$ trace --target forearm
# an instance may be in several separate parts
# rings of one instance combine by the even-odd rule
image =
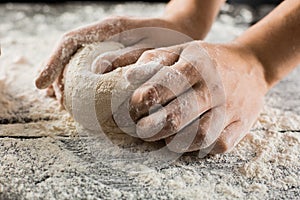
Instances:
[[[221,6],[225,0],[171,0],[169,4],[167,5],[166,10],[164,14],[164,18],[169,20],[177,24],[183,28],[183,29],[188,31],[193,39],[202,39],[206,36],[210,29],[214,20],[218,13]]]
[[[237,42],[242,44],[252,51],[261,63],[264,68],[266,81],[268,82],[269,87],[271,87],[280,80],[299,64],[300,64],[300,0],[286,0],[276,8],[276,9],[260,22],[252,27],[236,40]]]

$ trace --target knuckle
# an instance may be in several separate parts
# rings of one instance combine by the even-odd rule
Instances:
[[[113,27],[118,28],[126,26],[127,22],[129,19],[129,17],[114,15],[109,17],[108,17],[104,20],[102,22],[103,24]]]
[[[73,32],[67,32],[69,33],[65,33],[62,37],[61,39],[61,43],[63,46],[64,44],[66,48],[71,48],[78,45],[78,42],[82,36],[80,36]]]
[[[105,20],[117,21],[121,21],[125,19],[129,19],[128,18],[127,16],[115,15],[112,15],[108,16]]]
[[[180,123],[180,117],[179,113],[173,112],[169,113],[168,112],[166,119],[166,126],[169,130],[173,132],[178,131]]]
[[[111,15],[107,17],[101,22],[103,23],[107,23],[111,22],[118,21],[121,17],[117,15]]]
[[[180,66],[184,68],[192,68],[193,67],[192,63],[185,59],[183,58],[185,57],[181,57],[185,60],[181,61]]]
[[[140,116],[141,114],[145,113],[150,112],[151,108],[156,104],[158,96],[157,91],[152,85],[148,86],[141,87],[134,92],[131,98],[130,103],[130,114],[134,121],[135,120],[136,121]]]
[[[157,88],[153,85],[149,85],[151,86],[146,87],[143,93],[142,92],[143,98],[143,99],[145,103],[148,107],[152,106],[158,102],[158,98],[159,96],[157,90]]]
[[[62,35],[62,39],[60,40],[64,41],[67,41],[74,37],[74,32],[70,31],[72,32],[67,32]]]
[[[196,132],[196,135],[193,142],[194,145],[199,146],[200,149],[201,145],[203,145],[205,138],[207,135],[207,131],[208,133],[207,129],[206,129],[202,126],[198,126],[200,127],[195,128]]]
[[[183,73],[188,73],[194,75],[192,74],[196,75],[200,73],[197,70],[196,64],[192,61],[183,61],[181,65],[180,64],[180,69],[182,72]]]
[[[227,141],[224,137],[220,137],[217,141],[214,147],[213,153],[216,154],[220,154],[228,152],[230,149],[230,147]]]
[[[143,51],[142,57],[152,57],[156,55],[156,51],[154,50],[148,50],[144,52]]]
[[[141,63],[148,62],[154,60],[162,54],[162,51],[160,50],[154,49],[150,49],[152,50],[147,50],[142,53],[139,59],[140,64]]]

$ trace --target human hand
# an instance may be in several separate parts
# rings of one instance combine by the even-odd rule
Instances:
[[[182,34],[179,40],[172,37],[162,37],[162,35],[167,33],[166,29],[177,31],[184,33],[186,32],[179,26],[169,20],[156,18],[144,18],[116,17],[112,17],[100,22],[71,31],[63,35],[57,46],[52,54],[46,62],[44,68],[36,80],[36,86],[40,89],[44,89],[48,87],[48,96],[55,96],[61,101],[63,89],[63,72],[64,68],[76,51],[86,44],[105,41],[106,40],[113,40],[124,44],[127,48],[102,56],[92,70],[96,73],[103,73],[111,71],[115,68],[125,66],[134,63],[145,50],[157,47],[168,46],[185,42],[191,40],[188,36]],[[164,28],[157,32],[157,28],[150,32],[149,29],[141,29],[146,27],[157,27]]]
[[[253,53],[240,44],[236,43],[218,45],[195,41],[180,45],[143,52],[136,64],[143,64],[162,57],[169,58],[167,63],[154,75],[134,92],[130,101],[130,116],[136,123],[136,135],[146,141],[155,141],[164,139],[169,149],[175,152],[186,152],[199,150],[206,153],[223,153],[232,149],[248,132],[258,116],[263,103],[264,96],[268,88],[264,73],[263,67]],[[129,70],[126,75],[129,82],[134,82],[138,68],[136,66],[133,70]]]

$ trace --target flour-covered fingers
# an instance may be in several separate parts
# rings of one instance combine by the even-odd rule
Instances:
[[[35,83],[37,88],[41,89],[45,89],[46,88],[53,83],[56,78],[62,73],[64,67],[68,62],[72,55],[76,52],[79,47],[79,45],[75,45],[74,41],[70,40],[68,41],[62,41],[59,45],[55,50],[47,61],[42,71],[37,78]]]
[[[204,149],[206,150],[209,146],[215,142],[221,133],[224,128],[226,123],[224,110],[219,108],[214,108],[206,112],[201,117],[194,121],[175,135],[165,139],[167,146],[171,151],[179,153],[188,152]]]
[[[137,120],[149,112],[150,108],[157,104],[164,105],[168,102],[175,98],[189,89],[199,81],[201,77],[197,71],[194,66],[188,63],[183,60],[180,60],[172,66],[168,67],[164,67],[160,70],[152,77],[145,83],[134,92],[131,99],[131,103],[130,112],[133,120]]]
[[[114,35],[119,33],[125,30],[130,28],[136,24],[134,20],[129,20],[128,18],[120,17],[114,17],[87,26],[80,28],[74,30],[64,34],[62,38],[45,64],[42,71],[36,80],[36,86],[40,89],[44,89],[51,85],[62,72],[65,66],[69,61],[76,51],[85,44],[89,44],[106,40]],[[128,23],[128,21],[132,21],[132,23]]]
[[[53,85],[51,85],[47,88],[46,93],[46,95],[49,97],[55,97],[55,92],[53,88]]]
[[[242,138],[247,134],[247,132],[242,122],[243,121],[234,121],[225,128],[222,132],[220,136],[212,147],[211,146],[212,149],[210,153],[212,154],[216,154],[225,153],[231,150],[235,145],[239,143]]]
[[[146,45],[137,45],[133,46],[122,49],[116,51],[108,52],[99,56],[92,64],[91,69],[92,72],[99,74],[101,74],[109,72],[119,67],[123,67],[132,64],[136,62],[142,54],[142,53],[151,48],[144,46]]]
[[[198,84],[191,89],[172,101],[164,107],[162,107],[153,113],[139,120],[137,124],[137,135],[141,138],[147,141],[156,141],[170,136],[176,133],[182,129],[206,111],[211,108],[211,102],[209,93],[207,89],[204,85]]]
[[[164,48],[160,48],[152,50],[149,50],[143,53],[137,62],[137,64],[141,64],[148,63],[148,62],[155,61],[165,66],[170,66],[174,64],[174,63],[178,61],[180,54],[182,50],[182,46],[180,45],[176,46],[175,46]]]
[[[62,106],[63,106],[64,96],[64,87],[63,78],[63,74],[60,74],[58,78],[55,80],[53,84],[52,84],[55,95],[55,97],[60,104]]]
[[[160,70],[165,66],[173,65],[178,59],[179,57],[179,52],[178,48],[174,48],[175,52],[173,51],[168,50],[165,48],[162,48],[154,50],[149,50],[143,53],[139,59],[138,60],[136,64],[126,71],[125,76],[126,79],[128,83],[136,85],[137,84],[141,84],[145,82],[153,76]]]

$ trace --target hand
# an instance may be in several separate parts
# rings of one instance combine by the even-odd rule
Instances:
[[[160,46],[168,46],[185,42],[192,39],[187,36],[181,35],[179,40],[168,36],[169,40],[164,39],[167,37],[157,37],[161,34],[164,35],[167,29],[173,30],[188,34],[188,33],[179,26],[169,20],[156,18],[148,19],[140,19],[125,17],[112,17],[95,24],[74,30],[64,34],[54,51],[45,64],[44,68],[40,74],[36,81],[36,85],[40,90],[49,87],[48,95],[52,96],[56,95],[57,99],[61,99],[63,90],[63,73],[64,68],[76,51],[86,44],[105,41],[106,40],[114,40],[124,44],[127,48],[106,55],[101,58],[96,67],[92,69],[95,73],[105,73],[117,67],[120,67],[134,63],[144,51],[153,48]],[[160,27],[165,29],[149,31],[149,29],[138,29],[145,27]]]
[[[168,62],[154,75],[134,92],[130,101],[130,116],[137,123],[136,134],[145,141],[155,141],[164,139],[169,149],[175,152],[186,152],[200,150],[209,153],[223,153],[232,149],[247,133],[258,116],[263,103],[264,96],[268,88],[264,73],[263,67],[253,53],[243,46],[237,43],[218,45],[195,41],[179,45],[144,52],[137,62],[139,65],[161,57],[169,58]],[[129,82],[134,81],[135,73],[138,68],[127,72],[127,78]]]

